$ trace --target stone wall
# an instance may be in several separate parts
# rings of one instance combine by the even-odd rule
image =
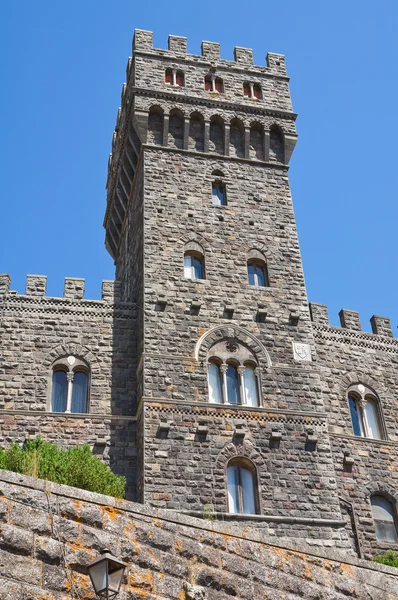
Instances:
[[[243,528],[252,527],[258,530],[265,530],[270,537],[286,541],[293,538],[301,538],[311,545],[352,549],[341,515],[325,417],[315,413],[278,411],[269,412],[258,409],[228,408],[206,404],[188,406],[183,403],[145,401],[143,406],[145,429],[143,500],[145,504],[176,509],[195,514],[215,513],[225,521],[234,520]],[[228,462],[237,457],[250,460],[256,467],[255,483],[258,496],[259,514],[254,516],[229,514],[228,506],[226,473]],[[308,443],[308,430],[317,437],[317,443],[313,445]]]
[[[221,600],[232,597],[246,599],[290,599],[345,600],[349,598],[360,600],[396,600],[398,596],[398,570],[348,557],[334,552],[321,554],[306,546],[285,545],[271,541],[261,532],[246,531],[214,521],[197,519],[167,510],[157,510],[72,488],[0,471],[0,599],[5,600],[68,600],[73,598],[92,600],[94,596],[86,568],[102,549],[107,548],[127,565],[120,600],[131,598],[191,600]]]
[[[372,317],[373,334],[362,332],[358,312],[343,310],[340,314],[342,328],[330,326],[326,306],[311,303],[311,308],[317,352],[317,361],[321,371],[322,393],[328,418],[329,428],[340,495],[351,503],[356,517],[360,545],[363,555],[370,557],[377,551],[381,551],[389,547],[394,548],[394,544],[382,544],[377,542],[370,504],[370,495],[379,492],[391,500],[396,510],[398,499],[398,416],[396,395],[398,387],[398,340],[393,339],[389,319],[381,317]],[[380,440],[354,436],[347,396],[349,385],[361,383],[374,392],[378,399],[384,439]],[[345,457],[351,458],[350,463],[346,463]]]
[[[8,275],[0,275],[0,443],[3,448],[14,441],[21,444],[29,437],[39,435],[64,447],[87,443],[91,445],[94,451],[110,464],[116,473],[126,475],[128,482],[128,497],[135,498],[136,473],[136,391],[134,361],[136,354],[135,338],[132,333],[135,326],[136,313],[133,304],[120,301],[120,284],[110,281],[103,282],[102,299],[97,301],[84,299],[84,280],[66,278],[64,298],[46,297],[46,277],[29,275],[27,279],[26,294],[20,295],[10,290],[10,279]],[[88,414],[51,413],[51,392],[53,363],[59,359],[71,355],[83,360],[88,367],[90,385]]]

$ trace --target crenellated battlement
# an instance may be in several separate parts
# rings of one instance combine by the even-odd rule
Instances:
[[[339,313],[340,322],[343,329],[347,329],[353,331],[362,332],[359,312],[346,309],[342,309]],[[393,334],[390,319],[386,317],[373,315],[370,319],[373,334],[393,338]],[[311,319],[316,325],[331,326],[329,320],[327,304],[309,303]]]
[[[225,161],[248,161],[253,165],[266,165],[278,169],[287,168],[297,140],[295,121],[297,116],[293,111],[284,55],[268,52],[265,65],[255,65],[251,48],[235,47],[233,52],[234,60],[221,59],[220,44],[216,42],[202,41],[200,55],[187,53],[187,38],[171,34],[168,39],[168,49],[154,48],[152,31],[135,30],[132,47],[134,55],[127,60],[126,79],[121,91],[121,106],[118,110],[108,166],[107,188],[107,205],[104,223],[106,230],[106,247],[114,259],[118,256],[127,206],[131,200],[142,149],[157,146],[163,149],[223,157]]]
[[[133,44],[133,53],[147,53],[160,55],[164,58],[168,57],[181,59],[207,61],[223,64],[229,68],[236,67],[254,68],[268,74],[283,76],[287,77],[285,58],[282,54],[268,53],[266,56],[266,66],[262,65],[254,65],[252,48],[234,47],[234,61],[220,58],[220,44],[216,42],[203,41],[201,45],[201,55],[191,54],[187,53],[187,38],[182,36],[170,35],[168,38],[168,49],[158,49],[153,47],[153,32],[149,31],[136,29],[134,33]]]
[[[33,298],[38,298],[49,297],[46,295],[47,281],[47,276],[28,274],[26,281],[25,294],[21,295],[15,292],[10,289],[11,283],[11,278],[9,274],[0,274],[0,297],[10,294],[14,296],[27,296]],[[74,278],[66,277],[64,281],[64,290],[63,299],[79,301],[80,300],[87,300],[84,295],[85,287],[85,278]],[[113,303],[120,302],[121,298],[121,285],[119,281],[107,280],[103,280],[101,290],[101,301],[109,303]]]

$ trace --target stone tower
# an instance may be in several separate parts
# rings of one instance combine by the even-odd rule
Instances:
[[[168,50],[153,49],[152,32],[136,30],[115,131],[107,186],[106,247],[114,258],[123,301],[137,305],[135,373],[137,389],[138,441],[138,500],[154,505],[196,513],[210,512],[228,518],[252,520],[276,535],[313,537],[345,544],[318,369],[288,178],[288,164],[297,138],[284,57],[277,54],[267,54],[267,66],[254,66],[251,49],[236,47],[233,61],[220,59],[219,43],[202,42],[202,56],[188,54],[184,37],[170,36]],[[251,510],[243,511],[243,479],[249,471],[254,488]],[[232,498],[228,477],[235,483],[236,498]]]

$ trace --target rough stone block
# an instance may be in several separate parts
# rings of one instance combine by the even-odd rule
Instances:
[[[311,319],[315,324],[320,325],[324,325],[329,326],[329,321],[328,310],[327,305],[311,302],[309,304]]]
[[[341,325],[344,328],[356,331],[362,331],[359,314],[357,311],[353,311],[345,309],[342,309],[339,314]]]
[[[235,47],[234,50],[234,60],[240,64],[249,66],[253,64],[253,54],[252,49],[248,48],[239,47]]]
[[[45,296],[46,292],[47,280],[47,276],[35,275],[27,275],[26,287],[25,292],[26,295],[37,296]]]
[[[137,50],[140,51],[149,50],[153,50],[153,32],[149,31],[142,30],[136,29],[134,33],[133,42],[133,52]]]
[[[390,319],[386,317],[384,317],[373,315],[370,320],[371,325],[373,334],[376,334],[388,337],[393,337],[393,334]]]
[[[65,278],[64,287],[64,297],[74,300],[79,300],[84,298],[85,279],[81,278]]]
[[[9,274],[0,274],[0,295],[5,294],[6,294],[10,291],[10,287],[11,279]]]
[[[170,35],[168,39],[168,50],[173,53],[179,55],[186,55],[187,51],[187,38],[185,37]]]
[[[202,55],[205,58],[212,61],[219,61],[220,59],[220,44],[214,42],[202,41],[201,47]]]
[[[121,298],[121,283],[118,281],[104,280],[102,283],[102,292],[101,299],[111,303],[115,302],[119,302]]]
[[[273,71],[281,75],[286,75],[286,65],[285,56],[281,54],[272,53],[268,52],[266,58],[267,67]]]

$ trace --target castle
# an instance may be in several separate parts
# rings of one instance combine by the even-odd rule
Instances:
[[[115,471],[128,479],[127,497],[143,504],[197,517],[207,515],[286,543],[293,540],[323,549],[333,548],[360,558],[371,558],[376,552],[398,548],[398,410],[395,395],[398,389],[398,341],[393,338],[389,318],[372,316],[372,334],[362,332],[358,312],[341,310],[341,327],[330,326],[326,305],[308,304],[288,178],[288,166],[297,138],[284,56],[268,53],[266,66],[254,65],[251,49],[236,47],[233,61],[221,59],[219,43],[203,42],[201,56],[187,54],[186,38],[170,35],[168,50],[153,49],[152,32],[136,30],[114,133],[107,180],[106,247],[116,264],[116,281],[103,281],[101,301],[84,299],[84,279],[66,278],[63,298],[46,297],[46,276],[28,275],[25,295],[10,291],[10,276],[0,274],[0,442],[3,446],[38,434],[65,447],[87,442]]]

